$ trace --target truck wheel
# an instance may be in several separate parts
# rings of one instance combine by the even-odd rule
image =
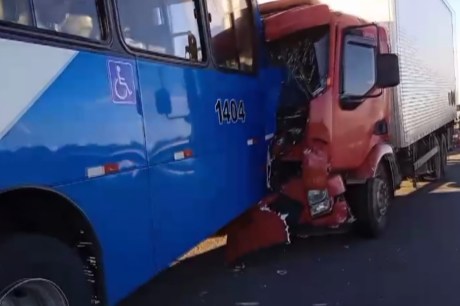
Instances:
[[[441,152],[441,177],[444,178],[446,173],[447,163],[448,155],[448,151],[447,140],[445,135],[442,135],[441,140],[441,144],[440,148]]]
[[[57,240],[46,236],[18,234],[2,240],[0,244],[0,305],[31,306],[39,306],[43,305],[52,306],[89,306],[91,302],[91,291],[83,271],[83,266],[78,255],[65,245]]]
[[[355,187],[350,198],[350,205],[357,219],[355,225],[355,227],[359,234],[368,238],[377,238],[383,233],[386,228],[387,222],[387,212],[389,207],[391,195],[390,196],[391,190],[389,183],[388,174],[384,165],[380,164],[378,169],[376,177],[367,180],[365,184]]]
[[[443,175],[442,164],[442,145],[441,145],[438,137],[434,136],[433,135],[434,144],[432,145],[440,147],[439,148],[439,150],[437,154],[433,157],[431,162],[433,171],[431,175],[432,179],[438,180],[442,179]]]

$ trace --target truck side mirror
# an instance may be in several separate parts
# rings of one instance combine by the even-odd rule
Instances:
[[[376,78],[376,86],[379,88],[387,88],[394,87],[400,84],[400,76],[398,56],[395,54],[378,54],[376,60],[377,75]]]

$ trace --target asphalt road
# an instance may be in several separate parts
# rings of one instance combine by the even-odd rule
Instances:
[[[251,306],[288,306],[292,305],[339,306],[362,306],[399,305],[435,306],[460,305],[460,155],[452,155],[445,182],[427,184],[414,191],[408,183],[399,194],[390,211],[390,223],[387,233],[379,240],[366,240],[347,234],[298,240],[288,246],[279,247],[256,254],[246,261],[244,268],[234,269],[223,264],[223,249],[217,249],[182,261],[160,275],[125,302],[123,306],[183,305],[188,306],[201,305],[224,306],[228,305]]]

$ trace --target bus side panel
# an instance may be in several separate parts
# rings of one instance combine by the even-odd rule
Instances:
[[[217,230],[243,211],[256,202],[248,202],[247,189],[236,190],[238,180],[249,183],[243,175],[237,176],[232,168],[248,166],[243,163],[239,165],[232,163],[227,163],[228,155],[221,154],[188,159],[182,161],[156,165],[151,170],[151,189],[153,194],[154,228],[154,246],[158,251],[155,258],[157,265],[161,268],[165,268],[178,257],[205,238],[211,235]]]
[[[108,66],[109,58],[103,55],[15,41],[0,39],[0,66],[7,72],[0,75],[0,169],[0,188],[13,188],[26,185],[50,186],[84,180],[88,178],[88,171],[109,164],[116,164],[122,171],[147,166],[142,119],[135,104],[113,104]]]
[[[224,73],[202,68],[175,66],[139,61],[138,66],[140,87],[144,114],[146,137],[151,174],[152,207],[154,222],[154,244],[159,251],[155,254],[158,266],[164,268],[190,248],[219,229],[259,200],[265,191],[264,110],[260,97],[257,77],[230,73]],[[218,101],[224,104],[226,99],[230,103],[233,98],[238,105],[242,102],[241,116],[225,122],[219,122]]]
[[[122,81],[129,82],[135,98],[136,67],[135,62],[128,59],[109,58],[104,55],[10,40],[0,39],[0,65],[4,73],[0,75],[0,170],[0,191],[30,186],[56,188],[70,198],[88,215],[102,246],[109,300],[115,302],[156,272],[153,265],[152,218],[149,200],[147,162],[142,118],[135,100],[115,101],[111,81],[117,70],[115,66],[109,67],[109,61],[115,61],[125,65],[120,70]]]
[[[152,277],[159,270],[154,264],[154,251],[152,241],[152,218],[149,199],[148,169],[141,169],[90,180],[84,182],[57,187],[59,190],[78,204],[88,217],[98,236],[103,251],[103,266],[107,293],[109,304],[113,305],[127,296]]]
[[[282,70],[278,68],[272,67],[266,67],[260,70],[261,80],[261,87],[266,89],[263,94],[263,98],[265,110],[265,122],[266,140],[269,141],[272,137],[276,130],[276,119],[278,106],[279,102],[280,92],[280,86],[284,79],[284,74]]]

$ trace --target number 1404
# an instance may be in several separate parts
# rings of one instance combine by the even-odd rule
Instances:
[[[218,115],[219,124],[227,123],[237,123],[240,121],[244,123],[246,118],[245,107],[243,99],[238,102],[234,99],[229,100],[225,99],[222,103],[222,99],[218,99],[215,106],[215,110]]]

